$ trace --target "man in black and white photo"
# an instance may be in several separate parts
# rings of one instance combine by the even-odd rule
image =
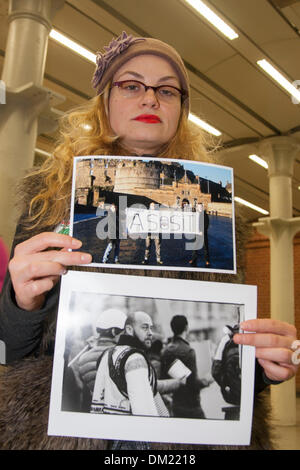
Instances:
[[[110,348],[102,357],[98,367],[95,384],[91,409],[91,413],[100,413],[126,415],[160,416],[154,400],[157,392],[157,381],[155,372],[146,354],[147,350],[151,347],[153,336],[153,323],[150,315],[142,311],[138,311],[131,314],[129,314],[125,323],[124,334],[121,335],[117,345],[113,348]]]
[[[109,308],[100,314],[95,324],[96,334],[89,342],[90,348],[81,355],[78,360],[78,368],[79,376],[83,384],[82,397],[82,411],[89,411],[95,382],[97,368],[97,363],[102,354],[108,349],[116,345],[120,335],[123,332],[127,316],[123,311],[117,308]]]
[[[233,339],[234,334],[239,333],[239,326],[238,324],[234,326],[226,325],[224,328],[224,334],[219,343],[212,366],[212,375],[216,382],[220,387],[221,393],[225,401],[230,406],[224,407],[225,415],[225,419],[239,419],[241,394],[241,360],[239,350],[239,345],[234,342]]]
[[[166,378],[170,376],[169,371],[176,361],[182,364],[189,374],[186,379],[186,383],[173,392],[172,401],[172,411],[174,417],[197,418],[205,419],[205,415],[202,409],[200,401],[200,390],[210,385],[207,379],[200,380],[198,376],[195,351],[190,345],[188,341],[189,330],[187,318],[183,315],[177,315],[172,318],[170,325],[174,335],[171,340],[162,353],[162,362],[161,366],[162,374],[162,378]]]
[[[93,326],[94,333],[83,341],[78,340],[78,344],[84,347],[78,352],[74,346],[73,341],[68,340],[69,346],[66,350],[65,355],[64,386],[62,408],[65,410],[74,411],[89,412],[91,404],[92,396],[96,374],[97,361],[103,352],[107,349],[116,345],[120,334],[124,329],[125,322],[127,317],[123,310],[116,308],[110,308],[100,311],[97,315],[95,323]],[[69,350],[73,347],[72,355],[69,354]],[[74,357],[74,350],[76,353]]]

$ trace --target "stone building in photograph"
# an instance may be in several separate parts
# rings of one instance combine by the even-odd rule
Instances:
[[[97,207],[101,201],[110,202],[109,193],[123,194],[143,197],[165,207],[181,207],[183,199],[191,207],[195,207],[198,203],[203,203],[205,208],[210,212],[216,212],[218,206],[218,213],[231,214],[231,183],[224,188],[221,183],[216,183],[185,169],[183,165],[178,162],[152,161],[147,162],[142,160],[114,159],[84,159],[77,162],[75,192],[75,200],[78,205]]]

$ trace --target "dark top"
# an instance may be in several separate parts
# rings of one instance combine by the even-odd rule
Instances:
[[[46,329],[49,330],[49,335],[52,335],[44,349],[48,352],[54,351],[54,335],[57,311],[58,307],[58,299],[60,286],[60,282],[46,295],[45,302],[42,308],[34,311],[26,311],[18,307],[16,303],[14,290],[11,281],[9,271],[7,271],[2,290],[0,294],[0,340],[5,343],[6,359],[0,357],[0,362],[8,364],[24,358],[30,355],[38,355],[41,345],[43,335]],[[31,236],[25,237],[20,235],[20,227],[17,227],[16,236],[13,242],[10,256],[12,258],[15,246]],[[54,325],[50,328],[50,324]]]
[[[168,371],[176,359],[179,359],[191,372],[186,382],[186,385],[181,386],[180,388],[173,393],[173,401],[174,405],[182,406],[186,407],[187,406],[191,408],[200,407],[200,390],[208,384],[198,379],[195,350],[189,345],[189,343],[179,336],[175,336],[172,340],[166,347],[162,354],[161,368],[162,378],[168,378]]]

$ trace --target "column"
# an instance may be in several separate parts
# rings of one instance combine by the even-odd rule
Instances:
[[[300,229],[300,217],[292,218],[292,181],[294,161],[300,151],[300,143],[291,137],[280,136],[263,140],[260,149],[260,155],[268,162],[270,205],[270,217],[259,219],[258,223],[254,224],[259,232],[269,237],[270,241],[270,266],[271,318],[294,324],[294,272],[293,249],[293,238]],[[283,425],[296,425],[296,397],[295,378],[280,385],[271,387],[272,408],[276,424]]]
[[[38,133],[38,119],[40,114],[49,104],[52,94],[49,90],[42,88],[47,50],[48,36],[51,29],[51,21],[57,10],[63,6],[64,0],[10,0],[8,16],[9,26],[2,79],[6,88],[6,104],[0,104],[0,233],[9,247],[14,233],[16,221],[16,212],[14,208],[16,185],[27,169],[33,165],[36,140]]]

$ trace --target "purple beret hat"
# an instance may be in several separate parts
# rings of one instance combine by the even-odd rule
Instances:
[[[139,55],[150,54],[160,56],[169,62],[175,70],[179,78],[182,89],[185,93],[183,97],[183,105],[189,113],[190,100],[189,99],[189,78],[183,61],[175,49],[171,46],[159,40],[151,38],[144,38],[129,36],[124,31],[117,39],[113,39],[108,46],[104,46],[105,53],[98,52],[96,60],[96,69],[94,73],[92,81],[93,87],[97,90],[97,94],[101,94],[110,80],[121,66],[131,59]]]

